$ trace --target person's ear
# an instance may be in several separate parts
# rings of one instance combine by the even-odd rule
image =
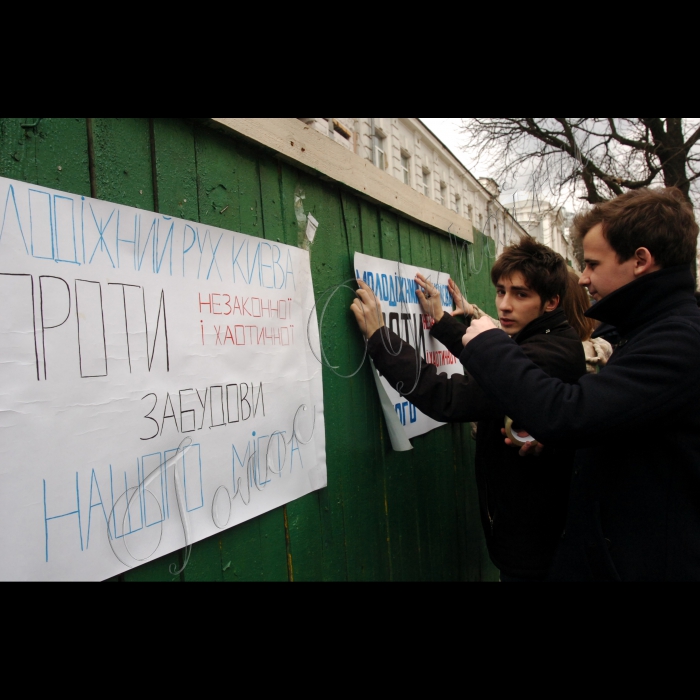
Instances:
[[[553,311],[558,307],[560,300],[560,296],[558,295],[546,302],[544,308],[545,312],[549,312]]]
[[[644,247],[640,247],[635,252],[633,274],[637,277],[660,269],[653,256],[648,249]]]

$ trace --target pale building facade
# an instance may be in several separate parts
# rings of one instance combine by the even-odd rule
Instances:
[[[476,178],[418,118],[299,118],[306,124],[360,157],[369,161],[407,186],[470,221],[475,228],[493,238],[497,245],[497,255],[501,252],[504,246],[518,240],[525,231],[500,201],[498,187],[494,181]]]
[[[503,203],[508,210],[529,235],[561,254],[573,268],[580,272],[569,236],[570,217],[564,208],[551,206],[548,202],[534,197],[531,192],[520,192],[513,195],[503,197]]]

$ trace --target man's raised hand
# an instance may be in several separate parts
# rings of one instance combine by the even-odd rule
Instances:
[[[472,316],[474,315],[474,310],[471,304],[465,299],[456,283],[450,278],[448,281],[448,289],[453,299],[455,305],[455,309],[452,313],[453,316],[457,316],[461,315]]]
[[[361,280],[357,280],[359,288],[356,293],[356,297],[351,305],[351,309],[354,314],[360,329],[366,339],[368,339],[380,328],[384,326],[384,322],[381,310],[381,304],[369,286]]]
[[[440,321],[444,313],[439,292],[431,282],[421,274],[417,272],[415,281],[419,288],[415,291],[422,311],[424,315],[432,317],[436,323]]]
[[[482,333],[498,328],[492,318],[484,316],[477,320],[473,320],[468,328],[462,340],[464,346],[466,346],[469,342]]]

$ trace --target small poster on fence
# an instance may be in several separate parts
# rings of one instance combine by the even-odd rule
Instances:
[[[416,294],[415,275],[420,273],[433,283],[439,291],[443,308],[449,313],[452,309],[452,300],[448,288],[449,274],[361,254],[355,252],[355,268],[356,276],[370,286],[381,302],[385,325],[418,351],[423,360],[438,367],[438,371],[448,374],[463,373],[462,364],[442,344],[430,336],[432,319],[422,313]],[[409,440],[443,425],[420,412],[410,401],[410,394],[404,398],[373,368],[381,401],[394,449],[400,451],[411,449]]]

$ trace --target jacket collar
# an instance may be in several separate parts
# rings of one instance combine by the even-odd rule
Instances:
[[[687,264],[663,269],[644,276],[616,290],[594,305],[586,312],[586,316],[615,326],[623,337],[656,318],[665,315],[673,308],[686,302],[695,305],[694,291],[695,287],[693,276]]]
[[[532,321],[519,333],[514,338],[517,343],[520,344],[530,337],[537,335],[556,331],[560,332],[570,327],[565,314],[562,308],[558,308],[553,311],[544,313],[543,315]]]

